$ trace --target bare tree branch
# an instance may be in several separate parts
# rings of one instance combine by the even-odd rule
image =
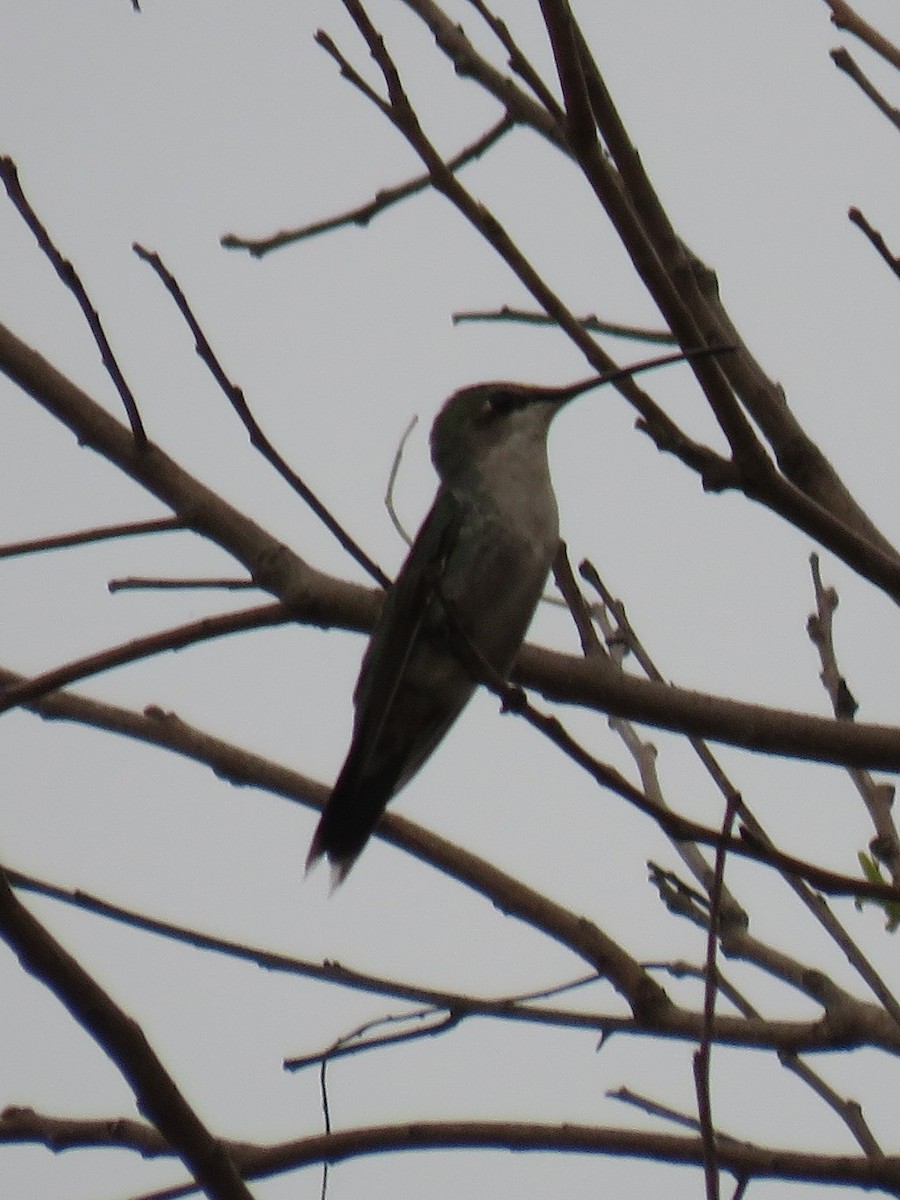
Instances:
[[[546,1150],[689,1164],[704,1172],[708,1200],[731,1188],[735,1200],[758,1178],[877,1188],[900,1197],[900,1156],[884,1153],[858,1101],[811,1067],[807,1055],[860,1048],[900,1056],[900,1003],[823,893],[875,902],[900,915],[900,851],[890,811],[894,789],[871,778],[870,770],[900,770],[900,727],[855,722],[855,704],[833,644],[836,592],[825,586],[813,555],[815,611],[809,625],[834,717],[825,718],[684,689],[665,680],[596,571],[581,569],[603,603],[587,604],[562,551],[556,578],[574,621],[583,656],[523,646],[511,682],[488,671],[462,631],[460,653],[474,677],[590,774],[595,783],[635,806],[665,832],[692,876],[649,863],[663,918],[706,946],[705,961],[687,962],[656,950],[640,954],[599,900],[577,910],[490,862],[390,811],[376,834],[572,953],[590,972],[572,983],[514,995],[480,995],[416,980],[278,953],[10,871],[12,885],[124,925],[132,938],[149,934],[311,982],[305,986],[365,991],[369,1013],[340,1020],[349,1033],[301,1035],[287,1069],[318,1065],[325,1133],[275,1144],[217,1140],[184,1101],[139,1031],[3,885],[0,891],[0,927],[29,969],[49,985],[119,1065],[155,1128],[137,1121],[67,1119],[13,1107],[0,1115],[0,1142],[127,1148],[146,1155],[178,1154],[197,1180],[152,1193],[155,1200],[205,1191],[212,1196],[248,1196],[244,1182],[321,1164],[325,1197],[330,1163],[375,1153],[454,1147]],[[537,0],[537,28],[512,29],[482,0],[468,0],[478,36],[474,41],[437,0],[403,0],[410,18],[435,37],[438,67],[470,83],[483,109],[464,149],[447,159],[424,104],[446,99],[425,88],[422,108],[407,93],[402,37],[387,44],[363,0],[341,0],[372,61],[358,68],[326,32],[316,38],[349,83],[394,126],[426,171],[348,211],[265,239],[222,238],[254,255],[351,224],[363,226],[389,207],[430,187],[443,196],[508,268],[542,310],[468,311],[454,320],[514,320],[559,328],[597,372],[613,367],[597,336],[648,336],[647,332],[575,315],[561,282],[537,271],[526,243],[509,236],[517,216],[481,202],[478,171],[460,178],[462,168],[515,129],[517,153],[536,134],[582,190],[586,181],[601,219],[609,220],[665,326],[649,335],[699,352],[721,344],[737,347],[728,360],[696,363],[701,422],[715,421],[711,446],[694,438],[694,410],[667,409],[628,378],[619,389],[657,449],[675,455],[709,492],[737,491],[807,534],[900,604],[900,555],[859,505],[739,335],[721,300],[715,274],[682,239],[665,209],[567,0]],[[17,705],[44,718],[112,732],[208,766],[222,780],[320,809],[329,793],[325,784],[193,727],[158,703],[135,713],[62,690],[74,681],[164,650],[276,622],[369,632],[377,620],[383,592],[354,586],[318,570],[148,442],[124,380],[128,428],[0,326],[0,368],[79,439],[167,507],[171,517],[0,546],[0,558],[165,528],[187,529],[225,549],[247,578],[178,579],[176,570],[112,580],[109,588],[260,587],[276,602],[158,632],[60,665],[31,679],[0,669],[0,713]],[[626,1090],[620,1096],[654,1118],[684,1126],[679,1136],[580,1124],[498,1121],[414,1122],[332,1131],[330,1061],[451,1031],[471,1018],[598,1032],[601,1046],[613,1034],[692,1043],[697,1117]],[[713,752],[710,742],[849,769],[876,830],[870,850],[841,873],[780,851]],[[762,1050],[801,1080],[860,1149],[854,1154],[812,1154],[745,1142],[718,1130],[712,1055],[718,1046]],[[384,588],[389,581],[273,447],[211,347],[178,284],[156,254],[135,247],[164,281],[194,337],[197,349],[259,450]],[[826,955],[767,936],[744,866],[725,860],[730,853],[777,871],[827,935]],[[724,819],[690,820],[694,795],[665,796],[664,762],[637,724],[684,734],[723,799]],[[63,259],[21,193],[14,163],[1,160],[7,189],[60,275],[79,298],[111,375],[121,378],[96,313],[70,263]],[[548,700],[603,712],[635,764],[619,771],[585,721],[578,741],[555,712],[531,701],[524,687]],[[897,66],[899,52],[842,0],[826,0],[834,17]],[[803,1019],[771,1018],[749,1000],[758,981],[777,981]],[[832,58],[896,126],[900,119],[844,50]],[[900,268],[886,241],[856,209],[849,215],[896,274]],[[544,179],[522,159],[516,184],[524,195]],[[388,1014],[372,997],[390,997],[409,1010]],[[541,40],[532,62],[522,49],[534,31]],[[590,983],[577,1002],[556,996]],[[836,947],[868,990],[848,978]],[[646,679],[623,669],[631,652]],[[739,960],[730,979],[721,967],[725,958]],[[410,89],[426,63],[412,62]]]
[[[63,283],[72,293],[81,308],[101,355],[101,359],[120,396],[130,424],[137,450],[146,449],[147,437],[133,394],[122,373],[105,333],[99,314],[89,298],[82,282],[72,263],[59,253],[46,228],[40,220],[22,190],[16,165],[10,157],[0,156],[0,175],[12,202],[32,232]]]
[[[785,872],[782,877],[831,938],[893,1019],[900,1027],[900,1005],[891,990],[831,911],[823,895],[813,889],[797,875]],[[606,633],[608,645],[624,644],[632,651],[649,679],[661,683],[665,681],[636,634],[620,601],[614,599],[591,563],[581,563],[581,574],[601,595],[603,602],[616,617],[617,629],[614,634]],[[689,738],[690,744],[729,806],[737,804],[741,821],[758,844],[774,848],[764,829],[706,744],[701,739]],[[738,937],[749,926],[749,915],[723,887],[720,915],[728,935],[735,933]],[[697,848],[680,842],[674,846],[708,894],[712,887],[712,876],[699,856],[688,852]],[[664,803],[662,796],[648,787],[649,794]]]
[[[105,671],[164,652],[178,650],[204,640],[240,631],[269,627],[291,621],[290,611],[283,605],[275,602],[241,612],[210,616],[194,622],[128,642],[55,668],[40,675],[3,688],[0,692],[0,713],[35,700],[62,687]]]
[[[90,1147],[131,1149],[146,1157],[172,1156],[175,1152],[164,1136],[152,1125],[122,1117],[105,1118],[86,1118],[56,1117],[40,1113],[29,1107],[9,1106],[0,1113],[0,1144],[42,1144],[56,1152],[68,1149]]]
[[[110,579],[107,584],[107,590],[112,594],[122,591],[131,590],[156,591],[191,590],[211,590],[240,591],[253,590],[258,587],[252,580],[226,577],[168,579],[130,576],[122,578]]]
[[[900,277],[900,259],[892,253],[880,232],[870,224],[863,213],[857,207],[851,207],[848,211],[848,217],[851,222],[861,229],[869,241],[896,276]]]
[[[848,51],[842,46],[831,51],[831,57],[836,67],[849,76],[887,119],[900,130],[900,109],[891,105],[864,74]]]
[[[590,333],[596,333],[654,344],[671,345],[678,344],[675,338],[670,332],[602,320],[595,313],[576,318],[581,326]],[[534,311],[517,309],[505,305],[495,311],[481,311],[477,310],[453,313],[452,320],[454,324],[473,322],[507,322],[555,328],[555,323],[546,313]]]
[[[233,384],[226,374],[191,309],[181,287],[157,254],[135,243],[133,249],[137,255],[151,266],[166,287],[194,337],[197,354],[205,364],[237,414],[249,435],[251,443],[304,501],[352,558],[364,568],[375,581],[383,587],[389,586],[390,580],[337,521],[317,496],[287,463],[265,435],[249,408],[241,388]]]
[[[167,517],[144,521],[112,525],[25,541],[0,546],[0,559],[15,557],[57,549],[89,544],[116,538],[121,538],[153,533],[183,530],[187,527],[179,518]]]
[[[264,238],[252,239],[233,234],[224,235],[220,240],[223,247],[230,249],[245,249],[255,257],[261,257],[274,250],[348,225],[367,226],[372,219],[399,202],[427,190],[430,185],[430,177],[426,174],[401,184],[379,190],[373,199],[362,205],[332,217],[292,229],[284,230]],[[515,126],[508,116],[504,116],[479,138],[448,161],[448,168],[455,172],[484,154]]]
[[[623,1156],[700,1166],[702,1162],[701,1138],[573,1124],[555,1125],[520,1122],[418,1122],[407,1124],[338,1131],[265,1148],[243,1161],[248,1179],[273,1175],[324,1161],[334,1163],[369,1154],[414,1149],[487,1148]],[[883,1189],[893,1195],[900,1194],[900,1158],[891,1156],[875,1159],[845,1155],[809,1154],[723,1139],[718,1151],[721,1168],[740,1178],[791,1180]],[[187,1188],[153,1193],[154,1200],[173,1200],[191,1193]]]
[[[325,618],[333,601],[349,617],[348,628],[370,628],[379,600],[363,587],[339,582],[314,569],[290,549],[194,478],[154,444],[143,453],[136,454],[130,433],[89,396],[5,328],[0,325],[0,370],[73,432],[80,443],[95,450],[181,516],[185,526],[210,539],[244,565],[256,583],[300,611],[305,608],[314,620]],[[327,617],[328,623],[344,624],[334,610]]]
[[[862,19],[846,0],[824,0],[832,12],[831,21],[837,28],[847,30],[862,41],[894,67],[900,71],[900,50],[895,46],[873,26]]]
[[[807,628],[810,638],[818,650],[822,667],[821,678],[838,719],[852,720],[858,706],[838,666],[833,637],[833,621],[838,602],[837,591],[823,586],[817,555],[813,554],[810,559],[817,611],[808,618]],[[894,785],[884,782],[877,782],[868,771],[851,768],[848,772],[866,806],[876,832],[872,848],[878,860],[886,864],[894,881],[900,880],[900,841],[892,815],[895,792]]]
[[[0,325],[0,369],[74,432],[80,441],[99,452],[176,511],[190,527],[220,545],[246,567],[259,587],[278,595],[296,620],[362,631],[372,630],[380,598],[366,589],[321,573],[199,482],[155,446],[136,456],[128,431],[34,351]],[[842,722],[748,704],[598,670],[597,665],[547,650],[525,646],[519,656],[512,678],[552,700],[595,707],[610,714],[750,749],[841,764],[900,770],[900,730],[891,727]],[[890,573],[900,594],[900,562],[890,562]]]
[[[46,985],[60,1000],[118,1067],[135,1094],[138,1106],[176,1150],[210,1200],[252,1200],[250,1195],[224,1145],[213,1137],[189,1106],[153,1051],[136,1022],[120,1009],[94,980],[17,900],[5,879],[0,874],[0,932],[27,971]]]

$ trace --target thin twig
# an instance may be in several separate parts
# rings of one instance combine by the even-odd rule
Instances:
[[[169,579],[132,576],[108,580],[107,589],[111,594],[126,590],[215,590],[240,591],[257,589],[259,585],[251,579],[238,579],[226,577],[202,579]]]
[[[857,1101],[844,1098],[797,1054],[789,1052],[779,1052],[779,1060],[783,1066],[794,1074],[813,1090],[822,1101],[831,1108],[846,1126],[861,1148],[870,1158],[881,1158],[884,1153],[865,1120],[861,1106]]]
[[[535,1004],[598,982],[596,971],[563,983],[508,996],[486,997],[431,988],[405,981],[378,976],[333,962],[316,962],[241,943],[157,918],[110,902],[79,889],[69,889],[8,868],[6,874],[13,886],[119,923],[127,927],[166,938],[204,951],[221,954],[272,972],[314,979],[326,984],[393,998],[461,1014],[567,1028],[597,1028],[600,1020],[594,1012],[555,1008]]]
[[[820,677],[831,701],[833,710],[837,719],[852,720],[857,708],[857,704],[838,665],[833,636],[834,615],[838,605],[838,596],[835,588],[823,586],[818,555],[814,553],[809,556],[817,611],[808,618],[807,631],[819,654],[822,668]],[[876,836],[871,846],[878,861],[886,865],[894,882],[900,881],[900,841],[892,815],[895,792],[893,784],[876,781],[869,771],[859,768],[848,768],[848,773],[864,803],[874,826]]]
[[[759,1013],[746,998],[723,974],[720,968],[717,972],[717,986],[720,993],[727,1000],[745,1017],[759,1017]],[[673,962],[645,962],[645,966],[649,969],[663,970],[675,978],[692,978],[706,981],[706,968],[698,966],[680,960]],[[651,871],[651,879],[666,873],[656,864],[649,862],[648,866]]]
[[[406,95],[396,67],[382,40],[357,0],[344,0],[344,5],[364,37],[388,87],[389,100],[385,100],[367,84],[326,34],[318,37],[340,67],[342,75],[363,92],[409,142],[428,169],[435,189],[444,195],[497,252],[541,306],[579,348],[597,374],[614,369],[616,364],[582,327],[557,294],[543,280],[492,212],[463,187],[424,133]],[[639,414],[657,442],[700,473],[709,486],[736,486],[739,480],[732,464],[709,448],[690,439],[632,378],[626,377],[614,385]],[[459,36],[459,31],[442,25],[439,31],[444,49],[446,39],[453,38],[457,54],[464,54],[469,42]],[[479,59],[479,80],[486,71],[501,96],[505,94],[502,78]],[[536,106],[517,97],[523,112],[529,112]],[[458,70],[465,72],[465,58],[453,58]],[[700,345],[699,337],[691,345]]]
[[[472,1014],[452,1011],[442,1013],[430,1008],[414,1013],[378,1018],[343,1036],[325,1050],[284,1060],[283,1065],[284,1069],[291,1072],[297,1072],[342,1058],[407,1043],[442,1034],[456,1028],[463,1018]],[[392,1023],[420,1021],[416,1028],[368,1037],[362,1037],[363,1032],[374,1027]],[[432,1021],[425,1023],[430,1016]]]
[[[13,543],[0,546],[0,559],[25,555],[119,538],[186,529],[186,524],[180,517],[167,517],[157,519],[98,527],[91,529]]]
[[[553,576],[577,629],[584,657],[606,659],[606,651],[600,642],[591,619],[591,612],[578,587],[569,561],[567,545],[561,539],[553,565]]]
[[[205,364],[239,417],[248,433],[252,444],[304,501],[357,563],[382,587],[389,587],[390,580],[377,564],[372,560],[342,527],[316,495],[286,462],[265,435],[251,412],[241,389],[232,383],[226,374],[201,328],[178,282],[162,261],[159,255],[135,243],[133,247],[135,253],[152,267],[170,294],[194,337],[197,354]]]
[[[615,768],[593,756],[569,734],[558,718],[542,713],[531,704],[523,688],[504,679],[483,656],[465,634],[447,598],[439,594],[456,638],[456,649],[476,680],[483,684],[501,700],[504,712],[511,712],[522,717],[588,773],[597,783],[618,795],[655,820],[674,839],[702,842],[766,864],[786,873],[797,875],[826,891],[861,896],[872,887],[880,889],[884,884],[841,876],[777,850],[768,838],[755,842],[750,829],[744,829],[739,838],[705,826],[659,804],[631,782]],[[891,889],[891,902],[900,902],[900,888]]]
[[[687,1129],[700,1133],[700,1123],[697,1118],[635,1092],[628,1087],[622,1087],[609,1090],[604,1094],[609,1098],[634,1107],[649,1115],[659,1117]],[[737,1145],[749,1145],[750,1143],[718,1130],[716,1136],[721,1140]]]
[[[324,1132],[328,1135],[332,1130],[327,1078],[328,1060],[323,1058],[320,1068],[319,1077],[321,1104],[323,1114]],[[323,1160],[322,1167],[322,1175],[320,1191],[320,1200],[325,1200],[328,1188],[329,1164],[328,1160]]]
[[[292,619],[290,609],[278,601],[238,612],[215,615],[130,641],[70,662],[18,683],[0,688],[0,714],[18,706],[29,704],[63,687],[114,668],[168,651],[177,650],[212,638],[250,629],[266,628],[286,623]]]
[[[418,417],[414,415],[411,419],[401,437],[394,457],[389,475],[384,501],[391,521],[398,534],[408,547],[412,545],[412,539],[404,527],[397,514],[394,502],[394,490],[398,473],[402,460],[406,444],[418,421]]]
[[[796,875],[782,873],[785,881],[841,950],[857,972],[895,1022],[900,1026],[900,1007],[891,990],[831,911],[824,897]],[[592,564],[583,561],[580,569],[582,574],[599,593],[608,609],[614,613],[618,626],[617,637],[627,645],[650,680],[661,683],[666,682],[635,632],[620,601],[615,599]],[[740,801],[739,813],[743,824],[758,844],[773,846],[763,827],[727,776],[714,754],[702,739],[690,736],[687,740],[728,804],[734,798]],[[748,923],[736,906],[732,911],[729,903],[727,911],[737,917],[724,927],[729,937],[739,936]],[[707,887],[707,881],[700,876],[700,882]],[[727,913],[723,905],[722,918]]]
[[[570,992],[575,989],[597,981],[597,974],[592,974],[567,983],[506,997],[486,1003],[473,997],[432,993],[426,1004],[415,1011],[388,1015],[369,1020],[337,1039],[326,1049],[284,1060],[283,1068],[290,1071],[300,1070],[344,1056],[442,1034],[456,1028],[463,1020],[474,1017],[513,1015],[538,1012],[545,1018],[551,1010],[527,1008],[535,1001]],[[418,1023],[413,1029],[370,1037],[363,1036],[373,1030],[388,1026]],[[567,1012],[563,1026],[569,1028]]]
[[[864,74],[848,51],[842,46],[831,51],[830,55],[836,67],[849,76],[887,119],[900,130],[900,109],[893,107]]]
[[[595,313],[575,318],[582,328],[588,332],[659,345],[677,345],[677,340],[670,332],[602,320]],[[513,322],[521,324],[557,328],[557,322],[544,312],[520,309],[504,305],[496,310],[470,310],[452,314],[452,324],[471,322]]]
[[[698,1111],[703,1144],[704,1170],[707,1200],[719,1200],[719,1169],[717,1147],[717,1136],[712,1114],[710,1079],[716,996],[719,989],[717,955],[720,927],[720,912],[726,855],[724,840],[716,849],[713,884],[710,893],[704,996],[704,1023],[702,1039],[693,1059],[695,1083],[698,1101]],[[728,798],[722,824],[723,839],[730,836],[740,798]]]
[[[505,22],[492,13],[481,0],[469,0],[470,5],[476,10],[504,47],[509,56],[508,63],[511,68],[534,94],[539,102],[556,122],[561,124],[564,117],[563,110],[537,71],[514,40]]]
[[[137,449],[143,452],[147,446],[147,437],[135,399],[122,373],[105,333],[99,314],[89,298],[86,290],[73,264],[62,256],[25,195],[20,183],[16,164],[10,157],[0,156],[0,173],[10,199],[34,235],[40,247],[53,266],[60,279],[73,295],[80,307],[100,352],[101,359],[124,405]]]
[[[213,1137],[187,1102],[145,1038],[136,1021],[123,1011],[83,968],[15,897],[5,878],[0,873],[0,933],[19,958],[24,968],[45,985],[62,1003],[116,1065],[134,1093],[140,1111],[164,1134],[211,1200],[253,1200],[223,1144]]]
[[[898,70],[900,70],[900,50],[873,26],[862,19],[845,0],[824,0],[832,12],[831,21],[838,28],[846,30],[858,38]]]
[[[314,236],[350,225],[366,227],[372,219],[396,204],[431,187],[430,175],[425,174],[401,184],[379,190],[373,199],[360,206],[328,218],[291,229],[284,230],[264,238],[253,239],[230,233],[220,239],[221,246],[231,249],[242,249],[259,258],[272,251]],[[448,160],[448,168],[454,172],[481,156],[514,127],[514,123],[507,114],[473,143]]]
[[[605,637],[610,659],[620,673],[624,673],[623,659],[628,650],[633,652],[648,676],[664,682],[643,649],[628,621],[623,606],[610,595],[592,564],[583,561],[579,573],[601,596],[601,601],[591,611]],[[622,739],[638,768],[645,793],[662,808],[668,808],[659,780],[655,749],[642,738],[633,724],[620,717],[610,716],[610,728]],[[700,884],[709,892],[713,885],[714,872],[695,844],[679,839],[673,839],[673,847]],[[737,792],[728,783],[711,753],[699,739],[688,739],[718,786],[727,802]],[[719,911],[728,924],[746,924],[746,913],[730,893],[723,889]],[[611,624],[610,615],[615,617],[616,627]]]
[[[855,207],[851,207],[848,211],[848,217],[851,222],[861,229],[871,244],[895,274],[900,278],[900,258],[892,253],[880,232],[871,225],[861,211]]]

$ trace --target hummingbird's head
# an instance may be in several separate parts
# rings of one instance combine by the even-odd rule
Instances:
[[[459,390],[448,399],[435,420],[431,433],[431,453],[434,464],[443,481],[449,483],[482,465],[498,453],[544,454],[549,427],[555,413],[570,399],[600,382],[602,376],[562,388],[545,388],[511,382],[482,383]]]
[[[499,457],[545,455],[548,430],[553,417],[565,403],[582,393],[607,383],[615,383],[639,373],[676,362],[725,353],[735,348],[730,346],[710,346],[675,352],[609,371],[563,387],[542,387],[509,382],[484,383],[460,389],[448,399],[435,420],[431,433],[431,456],[441,479],[449,484]]]

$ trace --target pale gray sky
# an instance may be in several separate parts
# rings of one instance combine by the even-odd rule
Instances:
[[[0,22],[0,152],[14,156],[27,194],[98,306],[151,436],[186,467],[325,571],[361,580],[361,572],[251,449],[156,278],[130,251],[134,240],[160,252],[271,439],[382,566],[395,572],[404,554],[381,501],[393,453],[410,416],[420,414],[396,488],[400,515],[414,529],[433,494],[426,431],[443,397],[462,384],[496,376],[555,383],[584,375],[584,363],[559,334],[450,323],[452,311],[524,302],[521,286],[440,197],[422,196],[377,219],[256,261],[218,246],[224,232],[264,234],[351,207],[417,169],[410,151],[312,41],[320,25],[375,79],[367,54],[337,2],[146,5],[138,17],[126,0],[43,1],[7,11]],[[888,537],[895,532],[897,283],[845,216],[854,203],[898,245],[896,132],[833,67],[827,51],[839,41],[822,3],[608,2],[577,5],[622,114],[682,235],[718,273],[723,299],[754,352]],[[231,788],[203,769],[124,741],[10,712],[0,722],[4,778],[0,856],[8,866],[237,939],[427,983],[496,994],[553,983],[583,970],[574,958],[393,849],[373,843],[338,894],[328,899],[325,872],[302,879],[313,814],[269,796]],[[812,605],[807,540],[736,497],[707,497],[679,463],[660,458],[615,393],[573,404],[552,435],[554,477],[571,557],[595,560],[665,673],[688,686],[818,713],[828,709],[804,623]],[[135,1016],[210,1126],[229,1137],[277,1140],[320,1129],[316,1073],[284,1075],[281,1059],[320,1048],[364,1019],[403,1006],[267,975],[29,898],[30,905]],[[645,879],[645,859],[677,864],[666,840],[482,695],[396,807],[583,912],[649,959],[702,957],[701,937],[664,915]],[[535,1034],[479,1023],[437,1042],[337,1064],[330,1074],[334,1125],[464,1115],[631,1124],[636,1118],[603,1096],[622,1083],[691,1109],[690,1047],[612,1042],[596,1055],[591,1034]],[[201,727],[329,782],[345,754],[361,638],[284,628],[198,648],[89,681],[84,693],[136,708],[157,703]],[[106,593],[110,577],[234,573],[227,558],[190,537],[172,536],[2,562],[1,664],[29,674],[136,635],[247,602],[203,593]],[[465,174],[575,310],[648,325],[659,319],[583,183],[530,135],[520,134]],[[5,382],[0,387],[0,543],[162,511]],[[584,1158],[452,1154],[361,1160],[333,1170],[328,1196],[569,1195],[699,1195],[700,1175]],[[54,998],[0,954],[0,1101],[54,1113],[131,1114],[129,1089]],[[5,197],[0,205],[0,319],[119,416],[119,405],[79,313]],[[843,775],[723,752],[737,783],[785,847],[849,872],[871,833]],[[722,1127],[742,1137],[835,1150],[853,1148],[843,1128],[765,1057],[716,1052],[714,1100]],[[896,721],[897,624],[891,603],[823,553],[824,576],[839,587],[838,645],[864,720]],[[111,1155],[19,1149],[0,1154],[2,1193],[10,1199],[98,1200],[182,1180],[180,1167]],[[474,87],[459,82],[401,5],[383,0],[371,9],[399,56],[437,142],[451,153],[497,115]],[[846,968],[768,874],[732,863],[728,878],[757,905],[754,932],[850,981]],[[717,799],[675,740],[658,735],[663,783],[678,809],[715,823]],[[838,1059],[821,1065],[884,1126],[884,1096],[897,1082],[880,1061],[859,1072]],[[700,437],[716,436],[687,369],[657,375],[652,390]],[[840,913],[894,983],[897,953],[873,911],[857,916],[847,901]],[[595,716],[565,712],[566,724],[624,770],[625,753]],[[499,5],[541,67],[550,62],[531,3]],[[264,1200],[319,1196],[318,1170],[254,1187]],[[567,616],[541,612],[532,636],[574,652],[578,643]],[[895,7],[882,1],[866,12],[890,34]],[[896,79],[860,52],[875,81],[896,94]],[[748,987],[766,1011],[784,1011],[785,998]],[[782,1197],[786,1185],[755,1186],[753,1196]],[[608,341],[622,362],[646,351]],[[609,989],[595,989],[599,1008],[616,1004]],[[453,6],[474,29],[471,7]]]

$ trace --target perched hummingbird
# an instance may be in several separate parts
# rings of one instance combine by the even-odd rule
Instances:
[[[388,595],[366,652],[354,694],[355,720],[350,750],[317,827],[307,859],[307,870],[324,854],[331,862],[336,883],[343,879],[362,850],[390,800],[421,768],[465,706],[477,685],[471,660],[481,658],[505,679],[513,663],[545,585],[559,543],[558,512],[548,466],[547,437],[552,419],[568,401],[584,392],[635,373],[697,354],[671,354],[554,389],[501,381],[462,388],[445,402],[431,429],[431,457],[441,481],[435,500]],[[460,639],[471,646],[468,666]]]

